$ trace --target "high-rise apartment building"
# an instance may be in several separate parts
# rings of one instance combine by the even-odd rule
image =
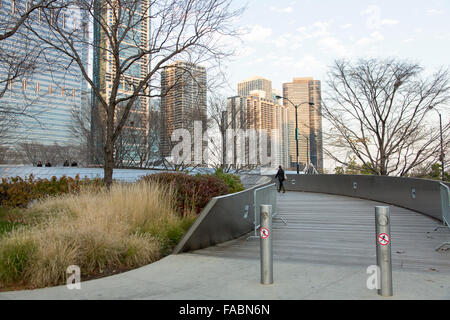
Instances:
[[[73,112],[79,114],[83,120],[88,111],[87,98],[87,85],[77,65],[69,58],[50,48],[39,38],[22,26],[15,35],[1,41],[0,46],[0,53],[4,57],[9,56],[13,63],[18,63],[23,56],[29,54],[31,58],[41,49],[46,48],[45,53],[36,58],[32,72],[27,72],[9,81],[7,89],[0,98],[0,109],[16,111],[24,114],[16,116],[9,124],[7,130],[3,131],[4,135],[0,134],[0,143],[12,147],[22,142],[49,145],[58,144],[63,146],[80,143],[73,136],[69,128],[75,124]],[[66,28],[72,28],[75,24],[80,33],[79,37],[83,40],[73,44],[87,67],[88,59],[88,21],[87,16],[81,13],[75,21],[72,15],[61,14],[57,22],[62,24]],[[29,3],[28,1],[2,0],[0,6],[0,20],[4,22],[18,19]],[[52,41],[52,33],[49,29],[43,11],[39,9],[32,12],[28,21],[39,35],[47,40]],[[2,59],[0,66],[0,86],[4,79],[8,79],[9,65]]]
[[[271,100],[273,92],[272,89],[272,82],[269,80],[259,76],[255,76],[238,83],[238,95],[242,97],[246,97],[251,95],[255,91],[264,92],[264,94],[258,93],[260,97],[264,99]]]
[[[277,136],[273,137],[277,144],[276,149],[277,160],[275,159],[276,164],[281,165],[285,167],[287,163],[287,146],[285,140],[286,129],[285,125],[287,118],[286,108],[273,102],[273,99],[266,99],[260,96],[257,91],[246,97],[238,96],[228,98],[227,105],[227,119],[230,129],[234,129],[236,134],[236,129],[241,129],[245,130],[252,129],[256,132],[264,130],[267,134],[267,143],[268,157],[276,154],[272,149],[272,130],[276,130]],[[232,148],[233,154],[233,164],[245,166],[252,165],[258,167],[261,163],[260,154],[261,146],[259,141],[250,148],[251,141],[249,137],[241,138],[236,135],[232,137],[233,141],[227,142],[226,146]],[[239,152],[244,156],[241,160]],[[255,155],[249,153],[257,151]]]
[[[320,81],[309,78],[294,78],[292,82],[283,84],[283,96],[289,99],[293,104],[298,105],[298,119],[299,135],[298,139],[299,151],[299,161],[303,167],[308,163],[308,157],[310,162],[318,170],[323,170],[322,124],[321,105],[321,85]],[[283,104],[288,110],[288,134],[289,156],[289,168],[296,168],[296,161],[295,113],[295,109],[290,102],[285,99]],[[315,106],[310,106],[307,102],[313,102]]]
[[[179,61],[169,65],[164,68],[161,75],[161,119],[161,156],[170,158],[173,147],[175,143],[171,141],[172,132],[177,129],[186,129],[191,133],[191,137],[194,137],[194,121],[201,121],[202,125],[202,131],[206,131],[207,109],[207,75],[204,67],[191,63]],[[207,146],[204,141],[203,147]]]
[[[116,71],[115,63],[107,37],[102,27],[106,23],[112,26],[117,25],[115,20],[117,8],[113,6],[120,2],[110,2],[99,0],[95,12],[99,19],[94,19],[94,46],[93,79],[96,87],[101,88],[101,92],[108,102],[111,93],[114,76]],[[119,54],[122,61],[135,55],[138,50],[148,50],[150,43],[150,0],[140,0],[140,5],[134,9],[133,15],[138,17],[134,21],[126,17],[127,26],[121,26],[132,28],[127,34],[126,38],[120,43]],[[148,127],[150,99],[148,95],[148,89],[145,89],[132,107],[127,123],[123,128],[119,140],[123,140],[125,145],[129,145],[128,136],[144,136],[148,134]],[[144,55],[133,63],[129,69],[121,76],[118,92],[119,97],[125,97],[133,94],[133,87],[138,85],[149,73],[149,55]],[[92,142],[96,151],[93,162],[102,162],[104,131],[104,127],[106,113],[100,104],[95,94],[92,94]],[[127,163],[137,161],[137,153],[132,151],[127,153]],[[116,111],[116,117],[123,111],[119,105]],[[142,144],[142,148],[148,147]],[[125,149],[130,147],[124,145]]]

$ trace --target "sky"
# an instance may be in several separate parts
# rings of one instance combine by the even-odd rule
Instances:
[[[226,65],[225,71],[228,77],[229,86],[226,90],[226,95],[236,95],[237,83],[252,76],[258,75],[272,80],[274,89],[281,90],[283,82],[290,82],[295,77],[312,77],[325,83],[328,67],[338,58],[356,59],[363,57],[396,57],[419,63],[430,73],[442,66],[450,67],[450,0],[438,0],[421,1],[413,0],[376,0],[372,1],[354,0],[247,0],[247,8],[244,13],[236,22],[245,33],[240,42],[236,43],[237,53]],[[240,6],[246,3],[241,0],[237,0],[236,5]]]

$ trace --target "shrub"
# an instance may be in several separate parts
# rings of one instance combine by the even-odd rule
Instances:
[[[180,215],[183,216],[189,216],[190,213],[198,214],[208,203],[213,197],[224,195],[230,193],[230,188],[225,182],[216,176],[212,175],[198,175],[194,176],[183,173],[160,173],[142,177],[141,180],[147,182],[153,182],[155,181],[163,185],[170,186],[174,191],[176,195],[176,201]]]
[[[54,196],[71,193],[75,194],[79,193],[82,188],[88,187],[94,190],[100,190],[103,186],[103,181],[99,179],[90,180],[86,178],[81,180],[78,175],[74,178],[64,176],[58,179],[54,176],[50,180],[46,179],[36,179],[31,174],[27,180],[20,177],[7,178],[3,178],[0,187],[0,205],[15,207],[27,207],[32,200],[39,200],[50,196]]]
[[[220,169],[217,169],[214,175],[220,179],[226,184],[227,184],[230,190],[230,193],[234,193],[239,192],[245,190],[245,189],[242,184],[239,176],[231,174],[224,173],[222,168],[218,168]]]

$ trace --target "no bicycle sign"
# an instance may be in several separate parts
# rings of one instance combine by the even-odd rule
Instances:
[[[390,243],[390,239],[389,235],[385,233],[380,233],[378,237],[378,241],[382,246],[386,246]]]
[[[261,238],[264,239],[265,239],[269,238],[269,234],[270,234],[268,229],[266,228],[261,228],[260,233]]]

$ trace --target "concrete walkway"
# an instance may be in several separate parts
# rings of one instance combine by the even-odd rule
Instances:
[[[433,219],[399,208],[392,207],[392,221],[396,223],[392,228],[394,266],[393,270],[394,296],[390,298],[382,298],[365,286],[369,275],[365,273],[368,266],[375,263],[371,225],[373,221],[373,202],[343,197],[302,193],[288,193],[279,197],[280,213],[287,221],[287,226],[275,219],[274,230],[274,284],[266,286],[260,284],[259,248],[257,239],[248,240],[244,237],[218,246],[183,254],[169,256],[153,264],[125,273],[106,278],[83,282],[80,290],[69,290],[64,286],[36,290],[0,293],[0,299],[167,299],[200,300],[221,299],[225,300],[304,299],[419,299],[450,299],[450,251],[437,252],[433,249],[437,243],[450,239],[450,230],[443,228],[435,229],[441,225]],[[340,223],[332,220],[339,219]]]
[[[274,285],[260,285],[259,261],[252,259],[240,259],[213,257],[193,254],[177,255],[173,255],[151,265],[129,272],[107,278],[89,281],[81,284],[81,290],[68,290],[65,286],[28,291],[0,293],[0,299],[156,299],[209,300],[218,299],[222,300],[305,299],[413,299],[450,299],[450,276],[431,272],[425,273],[394,271],[394,298],[380,298],[375,291],[371,291],[366,288],[367,275],[366,269],[344,266],[332,266],[276,261],[274,265]]]

